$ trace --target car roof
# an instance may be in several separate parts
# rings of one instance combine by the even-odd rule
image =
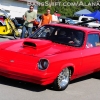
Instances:
[[[61,24],[50,24],[48,25],[61,27],[74,29],[79,30],[86,32],[87,32],[87,34],[90,32],[100,32],[100,30],[95,29],[86,27],[74,25]]]

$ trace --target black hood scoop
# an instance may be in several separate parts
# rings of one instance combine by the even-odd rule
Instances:
[[[25,39],[23,42],[23,47],[31,47],[36,49],[40,49],[44,48],[49,47],[52,45],[52,42],[48,40],[43,40],[37,39],[33,39],[27,38],[29,39]]]
[[[26,47],[27,46],[36,48],[36,44],[32,42],[25,41],[24,43],[23,41],[23,46]]]

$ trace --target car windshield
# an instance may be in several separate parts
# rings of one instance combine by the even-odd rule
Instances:
[[[30,36],[30,38],[35,39],[33,38],[38,39],[44,39],[49,40],[53,42],[55,42],[60,44],[69,45],[67,46],[72,46],[76,47],[74,46],[78,47],[82,46],[84,38],[84,32],[80,30],[76,30],[74,29],[61,27],[55,26],[46,25],[44,26],[43,26],[36,31],[35,31],[33,35]]]

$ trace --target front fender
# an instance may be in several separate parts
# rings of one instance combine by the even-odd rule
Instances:
[[[69,67],[73,67],[73,69],[75,69],[75,65],[71,63],[69,63],[62,65],[62,66],[60,70],[61,72],[64,68]]]
[[[71,63],[67,63],[67,64],[62,65],[59,70],[57,76],[58,76],[61,71],[65,68],[68,67],[73,67],[71,68],[75,69],[75,65]]]

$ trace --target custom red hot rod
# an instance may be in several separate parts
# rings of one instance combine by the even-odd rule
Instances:
[[[43,85],[53,84],[54,89],[59,90],[65,90],[71,80],[81,77],[94,72],[100,71],[100,31],[98,30],[84,27],[72,25],[56,24],[48,24],[50,25],[45,25],[41,27],[31,36],[29,38],[16,40],[12,40],[0,43],[0,75],[3,76],[14,79],[21,80],[38,84]]]

